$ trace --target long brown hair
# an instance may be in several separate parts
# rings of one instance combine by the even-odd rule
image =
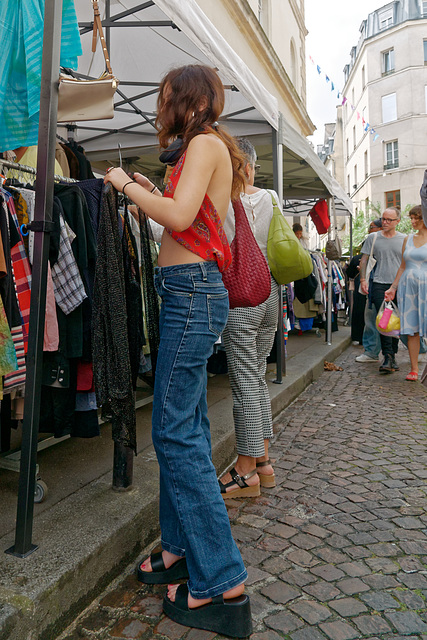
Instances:
[[[185,152],[191,140],[197,135],[208,132],[217,135],[224,143],[229,151],[233,169],[232,198],[237,198],[244,189],[245,183],[245,176],[244,172],[245,160],[233,137],[222,127],[218,126],[217,121],[224,108],[224,89],[218,74],[215,69],[202,65],[188,65],[174,69],[167,73],[160,83],[157,110],[156,124],[160,146],[165,149],[173,140],[179,136],[183,139],[181,154]],[[198,109],[204,100],[208,101],[205,110]]]

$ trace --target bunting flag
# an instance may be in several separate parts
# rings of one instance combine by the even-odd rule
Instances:
[[[380,137],[369,123],[365,121],[364,117],[362,116],[360,112],[356,110],[356,105],[350,104],[352,111],[356,113],[357,120],[361,119],[363,128],[366,133],[369,132],[374,136],[373,141],[380,139]],[[310,54],[308,57],[310,62],[314,65],[317,71],[318,75],[322,75],[322,70],[320,66],[314,60]],[[348,98],[341,93],[341,91],[337,90],[337,99],[341,99],[341,105],[343,106],[348,102]],[[323,73],[327,84],[330,83],[331,87],[331,92],[335,92],[336,87],[333,81],[327,74]],[[383,138],[381,142],[385,142]]]

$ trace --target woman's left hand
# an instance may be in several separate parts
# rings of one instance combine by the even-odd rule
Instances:
[[[128,175],[122,168],[116,167],[118,168],[112,168],[108,170],[104,178],[104,184],[107,184],[109,181],[118,191],[122,191],[124,185],[132,179]]]

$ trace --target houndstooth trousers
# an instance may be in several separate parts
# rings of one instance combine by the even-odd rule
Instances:
[[[273,434],[270,396],[265,378],[267,357],[271,351],[278,322],[278,285],[272,277],[271,293],[267,301],[256,307],[230,309],[227,323],[222,335],[223,341],[226,351],[230,383],[233,400],[233,411],[237,454],[256,458],[264,456],[264,439],[270,439]]]

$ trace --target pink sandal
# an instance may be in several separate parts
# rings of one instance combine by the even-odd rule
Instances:
[[[413,371],[409,372],[405,379],[408,381],[417,381],[418,379],[418,373]]]

